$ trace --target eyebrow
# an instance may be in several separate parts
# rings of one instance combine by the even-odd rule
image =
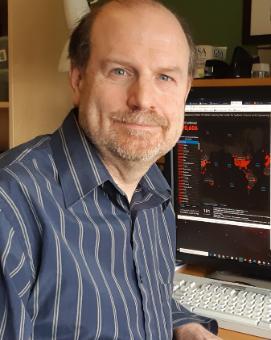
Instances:
[[[177,73],[181,74],[184,72],[179,68],[181,67],[175,66],[173,67],[161,67],[159,71],[162,73]]]
[[[119,58],[120,59],[114,58],[104,58],[101,63],[103,69],[106,65],[107,64],[117,64],[129,67],[133,69],[136,69],[136,67],[131,63],[127,60],[126,60]],[[183,70],[178,66],[168,66],[170,67],[165,66],[161,66],[156,69],[162,74],[165,73],[174,73],[183,74]]]
[[[120,59],[110,58],[111,59],[108,58],[104,59],[103,59],[101,63],[103,68],[106,64],[117,64],[129,66],[129,67],[134,68],[134,66],[128,61]]]

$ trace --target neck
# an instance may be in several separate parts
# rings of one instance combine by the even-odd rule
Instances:
[[[139,182],[148,170],[152,164],[152,162],[129,161],[125,160],[118,159],[105,157],[101,157],[102,161],[112,177],[121,190],[125,193],[129,202],[131,202],[132,197],[137,186]]]

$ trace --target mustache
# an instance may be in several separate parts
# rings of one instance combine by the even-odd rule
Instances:
[[[151,110],[134,110],[132,111],[121,111],[115,112],[111,114],[111,119],[118,122],[130,124],[146,125],[153,126],[160,126],[165,128],[168,127],[168,121],[165,117],[160,115],[156,112]]]

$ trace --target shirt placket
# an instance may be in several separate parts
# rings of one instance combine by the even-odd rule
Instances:
[[[156,318],[159,319],[159,315],[157,315],[157,311],[154,310],[154,306],[157,301],[157,296],[158,292],[155,286],[156,285],[155,278],[156,274],[154,271],[153,265],[151,263],[152,259],[149,253],[146,252],[146,247],[150,246],[145,233],[144,227],[142,224],[142,229],[139,225],[139,221],[138,216],[132,219],[133,226],[132,228],[133,232],[132,236],[133,242],[133,253],[139,290],[140,290],[142,299],[142,304],[144,316],[146,339],[149,340],[154,340],[161,339],[161,336],[158,324]],[[144,212],[139,212],[142,214]]]

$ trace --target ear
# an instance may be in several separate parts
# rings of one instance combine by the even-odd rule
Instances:
[[[73,95],[73,102],[74,106],[78,107],[80,102],[81,90],[83,79],[82,70],[76,67],[71,67],[69,74],[70,84],[72,89]]]
[[[192,81],[193,79],[190,75],[188,78],[186,90],[185,101],[186,102],[188,96],[192,85]]]

